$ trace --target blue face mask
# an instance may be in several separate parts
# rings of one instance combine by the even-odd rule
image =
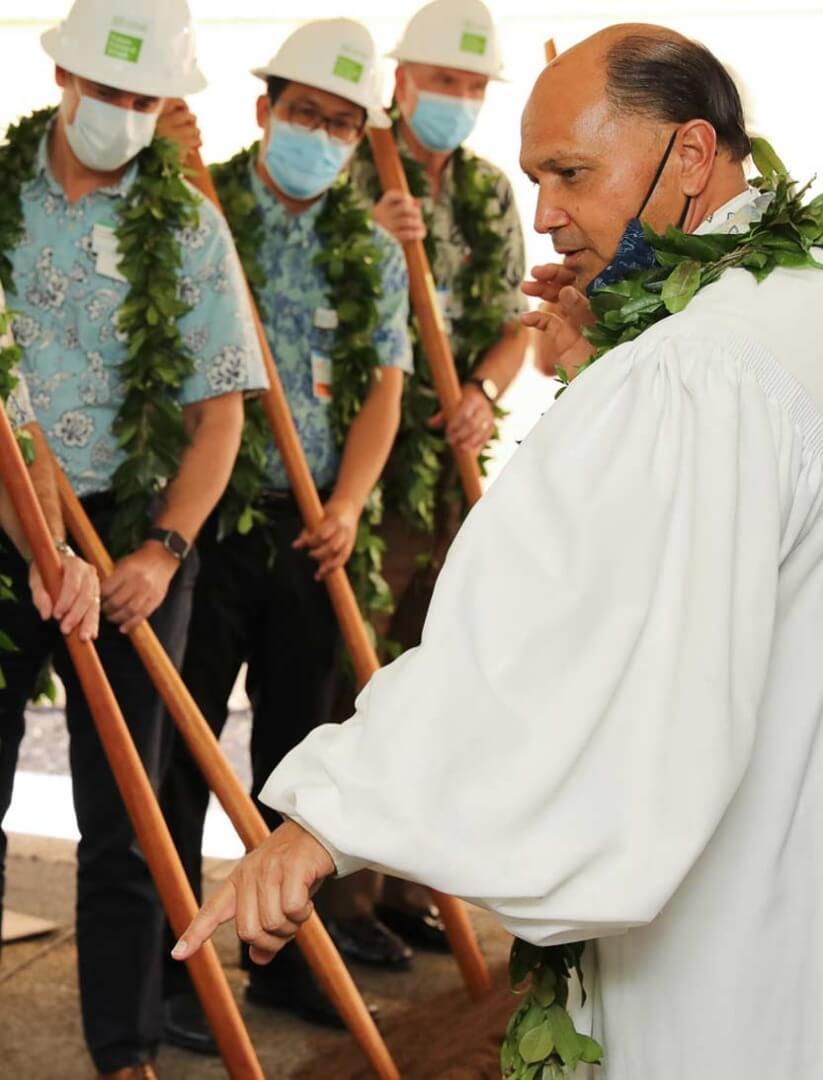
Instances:
[[[636,216],[629,220],[620,239],[615,255],[611,261],[587,287],[586,291],[589,296],[598,289],[624,279],[634,272],[651,269],[657,265],[655,251],[646,239],[640,218],[654,192],[667,164],[673,148],[677,134],[677,129],[673,134],[646,196]],[[677,227],[681,229],[687,215],[691,199],[687,198],[685,206]]]
[[[276,185],[289,197],[300,200],[310,200],[320,195],[331,187],[349,160],[355,148],[355,143],[347,144],[331,138],[324,129],[311,130],[303,126],[277,120],[272,117],[268,144],[266,148],[265,159],[266,166]]]
[[[425,91],[418,91],[418,102],[414,112],[408,121],[413,132],[423,146],[433,152],[451,152],[457,149],[472,132],[477,122],[482,102]]]

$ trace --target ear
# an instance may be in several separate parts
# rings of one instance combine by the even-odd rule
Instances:
[[[271,109],[269,99],[267,94],[263,94],[258,97],[256,104],[256,116],[258,125],[263,131],[267,131],[269,123],[270,113]]]
[[[395,98],[401,106],[407,103],[410,87],[407,68],[404,64],[400,63],[397,67],[395,73]]]
[[[66,87],[68,74],[65,69],[56,65],[55,68],[55,79],[56,85],[62,89]]]
[[[678,152],[681,166],[680,183],[682,194],[693,199],[702,194],[708,184],[715,166],[717,155],[717,135],[712,125],[706,121],[697,119],[686,123],[682,128],[678,138]]]

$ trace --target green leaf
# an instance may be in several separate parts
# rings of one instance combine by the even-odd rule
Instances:
[[[603,1058],[603,1050],[600,1044],[595,1040],[589,1036],[578,1034],[578,1039],[581,1045],[581,1061],[590,1064],[600,1064]]]
[[[556,972],[552,967],[542,966],[535,974],[533,978],[532,993],[535,999],[542,1007],[547,1008],[554,1003],[557,995],[557,987],[558,977]]]
[[[548,1022],[544,1022],[526,1032],[520,1040],[518,1047],[521,1056],[528,1064],[543,1062],[551,1053],[554,1047],[552,1028]]]
[[[700,264],[693,260],[686,260],[677,267],[669,276],[663,288],[662,299],[666,308],[672,315],[684,310],[700,287],[701,279],[701,269]]]
[[[761,137],[755,137],[751,140],[752,146],[752,159],[761,176],[769,179],[782,178],[788,178],[787,168],[768,141]]]
[[[548,1011],[547,1018],[556,1050],[565,1065],[574,1068],[582,1058],[583,1046],[572,1021],[566,1009],[558,1005],[552,1005]]]

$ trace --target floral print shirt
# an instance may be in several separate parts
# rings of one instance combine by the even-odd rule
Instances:
[[[259,257],[266,276],[266,286],[260,292],[263,321],[300,439],[316,484],[321,490],[334,484],[341,458],[328,413],[331,373],[330,350],[333,345],[337,321],[324,272],[313,264],[322,246],[314,227],[325,203],[322,199],[300,215],[292,215],[263,183],[253,162],[250,167],[252,189],[263,221],[265,235]],[[409,374],[414,369],[408,329],[408,283],[405,258],[399,245],[388,233],[374,225],[374,240],[382,256],[382,297],[377,301],[379,322],[372,341],[383,366],[397,366]],[[280,454],[272,444],[267,463],[268,484],[275,490],[287,490],[290,486]]]
[[[41,144],[35,176],[21,190],[25,235],[11,256],[15,291],[6,298],[14,314],[14,335],[23,352],[22,367],[35,415],[78,496],[107,490],[124,455],[111,431],[124,396],[118,367],[126,357],[126,337],[118,330],[118,314],[130,287],[117,271],[114,231],[121,202],[138,176],[134,162],[117,185],[96,190],[72,205],[49,169],[46,136]],[[195,366],[176,394],[181,407],[231,392],[264,388],[267,384],[241,270],[228,228],[216,210],[205,202],[199,206],[199,225],[178,233],[183,263],[180,282],[181,296],[193,309],[179,321],[184,343],[195,357]]]
[[[36,420],[24,377],[17,366],[12,372],[18,379],[17,384],[11,392],[5,404],[7,414],[11,423],[14,428],[20,428]],[[0,334],[0,349],[12,346],[14,342],[11,333]],[[6,311],[5,295],[1,284],[0,287],[0,315]]]

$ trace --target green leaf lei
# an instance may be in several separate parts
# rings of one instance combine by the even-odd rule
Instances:
[[[352,185],[342,178],[328,192],[314,228],[323,245],[314,263],[324,273],[338,321],[331,350],[332,370],[331,424],[338,446],[343,446],[350,427],[367,396],[374,373],[379,373],[380,359],[372,341],[379,319],[377,304],[382,292],[381,255],[374,241],[371,219]],[[263,311],[266,276],[258,261],[265,228],[251,186],[251,171],[258,157],[259,143],[254,144],[223,164],[212,167],[211,172],[244,269],[259,308]],[[245,533],[265,517],[256,503],[265,484],[266,449],[272,436],[259,401],[246,404],[246,421],[240,452],[228,490],[221,504],[220,535],[236,530]],[[379,486],[370,498],[360,520],[355,547],[347,568],[364,614],[391,611],[391,592],[381,573],[384,543],[372,530],[383,514]]]
[[[752,154],[760,174],[752,185],[773,196],[762,217],[746,234],[687,234],[670,227],[662,236],[645,227],[646,238],[655,250],[658,267],[638,272],[596,291],[590,300],[598,321],[584,332],[597,349],[588,364],[595,362],[618,345],[633,340],[658,321],[684,310],[699,290],[717,281],[728,268],[744,268],[761,282],[777,267],[823,268],[811,249],[823,246],[823,195],[804,205],[803,198],[809,187],[800,190],[766,140],[754,139]],[[573,972],[579,973],[585,943],[539,948],[515,939],[509,970],[513,987],[525,986],[526,996],[509,1024],[501,1055],[502,1074],[506,1080],[561,1080],[581,1062],[600,1063],[604,1051],[593,1039],[577,1033],[566,1009],[569,980]]]
[[[117,508],[112,528],[112,551],[117,557],[141,545],[150,526],[152,504],[177,472],[186,440],[181,410],[174,393],[193,370],[194,359],[183,343],[178,322],[191,308],[179,299],[179,276],[183,260],[177,230],[198,226],[200,199],[185,182],[176,145],[159,137],[138,156],[138,176],[119,208],[116,235],[122,259],[119,267],[131,287],[119,314],[119,328],[126,336],[127,358],[120,366],[124,397],[112,430],[127,457],[113,475],[112,488]],[[0,149],[0,278],[8,294],[15,293],[11,255],[24,236],[21,189],[34,175],[39,147],[57,110],[44,108],[8,128],[6,143]],[[5,384],[10,366],[19,354],[4,349],[0,353],[0,380]]]
[[[505,288],[505,243],[497,227],[495,178],[484,173],[478,158],[462,146],[453,155],[454,182],[453,209],[457,226],[471,254],[451,285],[460,302],[461,316],[453,321],[454,360],[459,380],[464,383],[488,350],[500,341],[506,319],[502,299]],[[385,484],[386,505],[396,509],[419,530],[433,532],[438,496],[463,503],[463,495],[455,470],[443,476],[450,460],[445,436],[428,428],[427,423],[439,409],[430,370],[414,318],[410,325],[414,347],[414,375],[406,381],[400,430]],[[424,168],[407,153],[400,153],[412,196],[422,198],[430,195],[430,186]],[[367,184],[369,197],[376,203],[383,194],[369,145],[364,141],[357,153],[362,162],[372,167]],[[427,230],[425,245],[430,265],[435,268],[437,251],[430,220],[426,220]],[[396,134],[399,115],[396,106],[392,111]],[[480,456],[481,471],[485,474],[488,457]],[[505,415],[501,409],[495,409],[498,419]],[[443,479],[451,481],[444,491]],[[497,429],[491,439],[500,437]]]

